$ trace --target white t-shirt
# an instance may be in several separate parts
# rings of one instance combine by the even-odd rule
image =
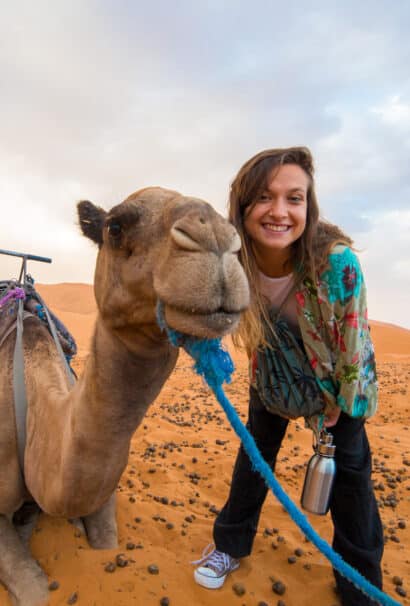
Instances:
[[[294,277],[292,273],[284,277],[276,278],[269,277],[261,272],[259,272],[261,291],[263,295],[267,298],[272,308],[279,309],[288,294],[294,285]],[[297,332],[299,332],[296,307],[296,298],[295,300],[294,292],[288,299],[281,311],[281,316],[288,321],[291,328]]]

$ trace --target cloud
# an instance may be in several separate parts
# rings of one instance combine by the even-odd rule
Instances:
[[[410,321],[408,312],[410,305],[410,210],[385,212],[371,220],[371,229],[357,239],[357,246],[364,251],[360,255],[367,283],[369,307],[369,316],[374,319],[388,318],[390,322],[410,328]]]
[[[371,111],[381,117],[382,121],[391,127],[392,126],[402,130],[407,131],[408,136],[410,133],[410,103],[406,103],[402,101],[400,95],[394,95],[388,99],[385,103],[377,107],[372,108]],[[407,139],[407,144],[409,144],[409,139]]]
[[[53,266],[35,266],[39,281],[92,280],[95,251],[80,235],[76,224],[75,201],[87,197],[108,209],[137,188],[159,184],[207,199],[221,212],[225,212],[229,183],[244,161],[262,148],[307,143],[316,157],[319,198],[325,215],[361,239],[363,234],[383,234],[375,225],[390,211],[405,211],[409,198],[410,86],[407,79],[410,48],[406,27],[410,13],[410,4],[367,1],[336,3],[315,0],[301,10],[299,3],[255,1],[251,7],[235,0],[202,3],[153,1],[149,3],[104,1],[53,3],[39,0],[35,5],[27,1],[6,5],[2,11],[0,69],[2,73],[0,163],[1,247],[27,250],[54,257]],[[387,251],[382,267],[392,267],[392,251]],[[373,257],[376,240],[369,239],[368,256]],[[5,271],[4,259],[0,257],[0,268]]]
[[[319,188],[326,212],[355,232],[362,231],[364,223],[372,216],[384,213],[391,208],[408,208],[410,193],[409,157],[410,153],[410,103],[399,102],[399,97],[395,96],[387,99],[383,99],[377,107],[343,106],[334,107],[330,110],[338,119],[340,127],[317,142],[316,151],[319,169]]]

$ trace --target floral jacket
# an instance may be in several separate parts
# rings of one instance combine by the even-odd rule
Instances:
[[[323,393],[327,411],[337,406],[352,417],[370,417],[376,412],[378,388],[373,347],[370,337],[367,315],[366,292],[362,271],[357,257],[351,249],[344,245],[335,245],[329,254],[327,265],[318,276],[306,278],[296,294],[298,321],[304,346],[311,366],[315,373],[317,381]],[[251,367],[251,384],[255,383],[254,357]]]

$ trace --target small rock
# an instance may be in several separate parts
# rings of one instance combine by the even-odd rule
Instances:
[[[147,568],[147,569],[150,574],[155,575],[159,574],[159,567],[155,564],[150,564]]]
[[[60,587],[59,582],[54,580],[49,585],[49,587],[48,587],[50,591],[54,591],[58,589]]]
[[[160,606],[169,606],[170,602],[170,599],[167,597],[165,596],[160,599]]]
[[[124,554],[118,554],[116,557],[115,561],[117,566],[121,568],[126,567],[128,564],[128,559],[125,558]]]
[[[396,593],[402,597],[406,597],[407,595],[407,593],[405,589],[401,586],[396,586],[395,589]]]
[[[286,586],[281,581],[277,581],[273,583],[272,588],[273,592],[277,594],[278,595],[284,595],[284,594],[286,590]]]
[[[239,583],[234,583],[232,587],[233,590],[235,594],[239,596],[243,596],[246,592],[246,590],[243,584]]]
[[[297,557],[294,555],[288,557],[288,562],[289,564],[293,564],[297,562]]]
[[[68,598],[67,603],[68,605],[72,605],[76,603],[78,599],[78,594],[79,593],[75,592]]]
[[[105,572],[113,573],[116,569],[116,564],[113,562],[108,562],[104,568]]]
[[[397,586],[399,586],[403,585],[403,581],[401,577],[395,576],[394,576],[392,580],[393,584]]]

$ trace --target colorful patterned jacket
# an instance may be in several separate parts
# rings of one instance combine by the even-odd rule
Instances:
[[[315,279],[306,278],[302,286],[296,293],[298,320],[305,349],[319,385],[323,393],[327,411],[338,406],[351,417],[370,417],[376,412],[378,388],[373,347],[370,337],[367,315],[366,289],[361,268],[357,257],[351,249],[344,245],[335,245],[329,254],[327,265]],[[251,383],[255,384],[255,366],[251,363]]]

